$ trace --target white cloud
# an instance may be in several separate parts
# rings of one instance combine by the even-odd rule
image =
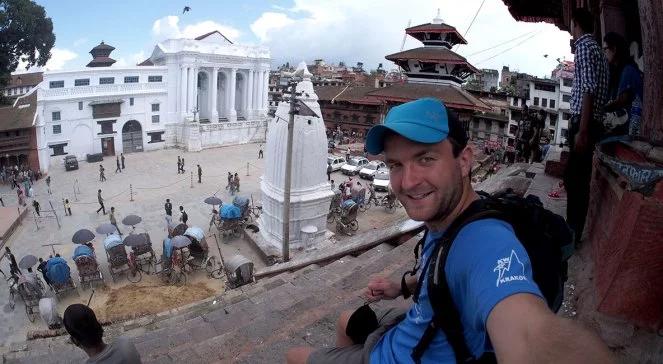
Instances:
[[[119,57],[114,65],[116,67],[121,67],[134,66],[143,61],[147,58],[145,51],[141,50],[141,51],[131,54],[128,57],[122,56]]]
[[[77,39],[73,42],[73,46],[76,48],[83,45],[89,41],[87,37],[82,37]]]
[[[54,47],[51,51],[51,57],[45,66],[46,69],[51,71],[60,70],[64,68],[69,65],[69,62],[77,58],[78,58],[78,54],[74,52],[67,49],[60,48]]]
[[[179,23],[179,16],[167,16],[156,20],[153,24],[152,29],[153,35],[158,39],[192,38],[217,30],[229,39],[234,42],[240,37],[241,33],[238,29],[209,20],[202,21],[197,23],[187,25],[182,28]]]
[[[295,62],[323,58],[330,62],[345,61],[347,65],[363,61],[367,68],[376,68],[378,63],[383,63],[388,70],[395,66],[383,56],[400,51],[406,25],[410,19],[412,26],[431,22],[440,6],[444,22],[456,27],[460,33],[464,33],[482,0],[465,0],[462,6],[457,6],[457,2],[449,0],[434,2],[423,0],[368,0],[364,1],[348,0],[294,0],[294,6],[287,11],[269,10],[260,15],[251,25],[251,30],[260,41],[269,46],[275,63],[279,64],[286,61]],[[571,59],[568,34],[549,24],[516,23],[501,0],[492,0],[486,2],[466,37],[469,44],[455,49],[458,53],[465,56],[493,46],[528,32],[541,32],[533,38],[502,54],[497,55],[526,37],[500,47],[469,57],[470,62],[482,62],[476,67],[501,69],[502,65],[540,76],[548,75],[555,65],[557,57]],[[414,48],[422,46],[420,42],[408,35],[404,49]],[[543,58],[543,54],[549,54],[548,58]]]
[[[265,42],[270,40],[269,36],[272,31],[276,31],[289,25],[294,23],[295,20],[282,13],[269,12],[265,12],[255,21],[250,26],[250,28],[260,41]]]

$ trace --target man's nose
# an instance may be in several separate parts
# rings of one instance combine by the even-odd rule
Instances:
[[[406,191],[411,189],[415,187],[420,183],[421,179],[417,169],[413,164],[407,164],[403,166],[402,182],[401,183],[402,189]]]

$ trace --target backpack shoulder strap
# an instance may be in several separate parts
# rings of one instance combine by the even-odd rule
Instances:
[[[420,363],[421,358],[435,336],[438,330],[442,330],[455,353],[456,363],[464,363],[471,362],[476,360],[466,344],[460,314],[453,300],[448,284],[444,270],[447,258],[453,242],[462,228],[474,221],[490,218],[505,219],[504,213],[491,208],[490,200],[482,199],[474,202],[458,217],[454,221],[446,231],[441,240],[435,247],[431,255],[427,270],[421,274],[427,274],[428,282],[428,294],[433,313],[433,319],[428,325],[424,333],[412,352],[412,358],[415,363]]]

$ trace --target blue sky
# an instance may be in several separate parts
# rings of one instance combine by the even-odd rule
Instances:
[[[400,50],[407,24],[415,25],[430,22],[439,8],[445,22],[456,27],[463,34],[483,0],[449,0],[435,1],[413,0],[286,0],[271,1],[249,0],[238,1],[218,0],[133,0],[92,1],[72,0],[36,0],[53,20],[56,39],[52,60],[46,67],[51,70],[79,68],[90,60],[89,50],[103,40],[117,48],[112,55],[119,65],[132,65],[148,57],[157,42],[172,37],[194,37],[208,31],[218,29],[236,43],[266,45],[271,49],[274,67],[286,61],[294,62],[323,58],[330,62],[344,61],[350,65],[362,60],[369,68],[375,68],[381,61],[388,70],[393,65],[383,57]],[[455,50],[465,56],[477,67],[501,69],[502,65],[541,76],[548,74],[556,64],[555,57],[573,59],[568,49],[569,35],[548,24],[519,23],[512,19],[501,0],[487,0],[466,36],[469,44]],[[404,49],[421,46],[417,40],[407,37]],[[192,11],[182,14],[183,6],[190,6]],[[485,50],[504,42],[508,43],[493,49]]]

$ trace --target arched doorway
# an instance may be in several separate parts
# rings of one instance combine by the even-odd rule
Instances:
[[[135,120],[130,120],[123,125],[122,131],[123,153],[142,152],[143,150],[143,143],[142,128],[139,122]]]

